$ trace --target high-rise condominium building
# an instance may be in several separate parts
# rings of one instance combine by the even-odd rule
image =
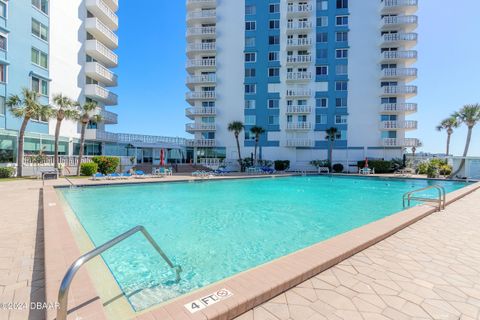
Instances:
[[[307,166],[310,161],[327,159],[329,145],[326,132],[329,128],[336,128],[333,156],[333,161],[348,164],[366,157],[388,159],[401,156],[406,148],[417,146],[419,142],[416,138],[407,138],[407,132],[417,128],[417,122],[406,117],[417,111],[417,105],[408,101],[417,94],[417,86],[410,84],[417,78],[417,69],[411,66],[416,61],[417,25],[417,0],[242,0],[236,1],[214,0],[187,0],[187,85],[189,89],[186,99],[190,106],[185,113],[193,122],[186,124],[186,131],[195,136],[189,143],[195,152],[189,154],[197,159],[213,157],[237,159],[235,136],[227,129],[231,121],[242,121],[246,127],[240,138],[242,157],[248,157],[252,153],[256,138],[249,130],[254,126],[261,126],[265,131],[259,142],[261,158],[271,160],[290,160],[293,167]]]

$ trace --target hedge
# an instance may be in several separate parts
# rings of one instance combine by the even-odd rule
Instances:
[[[98,172],[102,173],[103,174],[108,174],[115,173],[120,163],[120,159],[118,157],[104,156],[96,156],[92,158],[92,161],[98,165]]]
[[[391,161],[377,160],[368,160],[368,167],[375,170],[375,173],[380,173],[378,174],[385,173],[389,173],[393,172],[392,163]],[[357,164],[358,168],[364,168],[365,166],[365,162],[363,159],[362,161],[358,161]]]
[[[288,160],[277,160],[275,161],[274,162],[274,167],[276,171],[285,171],[289,169],[290,167],[290,161]]]
[[[341,163],[337,163],[333,165],[333,171],[336,173],[342,173],[344,169],[344,167]]]
[[[14,172],[14,168],[10,167],[0,167],[0,178],[9,178],[13,176]]]
[[[93,162],[89,162],[87,163],[81,163],[80,174],[86,176],[91,176],[97,173],[98,167],[97,163]]]

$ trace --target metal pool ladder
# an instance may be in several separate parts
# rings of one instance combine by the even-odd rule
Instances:
[[[76,273],[85,263],[109,249],[138,232],[141,232],[158,253],[175,272],[176,274],[176,282],[180,281],[180,274],[182,271],[181,265],[174,265],[144,227],[142,226],[136,226],[128,231],[99,246],[75,260],[66,273],[61,283],[58,295],[59,308],[57,312],[56,320],[65,320],[67,317],[68,299],[69,287]]]
[[[410,207],[412,199],[413,200],[424,202],[430,202],[437,203],[438,207],[438,211],[445,209],[446,203],[446,193],[444,187],[437,185],[432,185],[427,187],[407,192],[403,196],[403,208]],[[425,191],[431,189],[436,189],[438,192],[438,196],[435,198],[430,198],[414,196],[414,194],[420,192]]]

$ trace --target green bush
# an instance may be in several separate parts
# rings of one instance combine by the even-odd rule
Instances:
[[[91,176],[97,173],[98,167],[97,163],[93,162],[89,162],[87,163],[81,163],[81,167],[80,169],[81,175],[87,176]]]
[[[274,161],[274,167],[276,171],[285,171],[289,169],[290,167],[290,160],[278,160]]]
[[[381,174],[384,173],[389,173],[393,172],[393,168],[392,163],[391,161],[379,160],[368,160],[368,166],[370,169],[374,169],[376,174],[377,173]],[[365,166],[365,162],[363,159],[362,161],[358,161],[357,164],[358,168],[364,168]]]
[[[0,167],[0,178],[9,178],[13,176],[14,172],[14,168],[12,167]]]
[[[344,169],[344,167],[341,163],[337,163],[332,166],[334,167],[332,167],[334,172],[337,173],[342,173]]]
[[[437,175],[450,175],[452,171],[452,167],[448,164],[446,160],[438,159],[433,159],[427,162],[422,162],[418,167],[418,173],[421,174],[425,174],[430,178],[435,178],[439,176]]]
[[[418,168],[418,173],[421,174],[427,174],[427,173],[429,166],[429,162],[423,162],[419,164],[417,170]]]
[[[98,165],[98,171],[103,174],[108,174],[115,173],[120,163],[120,159],[118,157],[104,156],[97,156],[92,158],[92,161]]]
[[[310,161],[310,163],[311,165],[317,167],[315,168],[325,167],[330,168],[331,166],[330,162],[327,160],[312,160],[314,161]]]

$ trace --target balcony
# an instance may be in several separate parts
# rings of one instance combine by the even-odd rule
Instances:
[[[87,62],[85,65],[85,72],[87,76],[103,84],[108,87],[112,87],[117,86],[117,76],[111,71],[107,68],[100,64],[96,62]]]
[[[418,17],[415,15],[410,15],[406,16],[387,16],[382,19],[382,30],[386,31],[389,30],[397,30],[401,29],[408,32],[413,30],[417,28],[418,24]]]
[[[289,4],[287,7],[287,16],[304,16],[312,14],[313,8],[311,4]]]
[[[102,118],[104,123],[107,124],[117,124],[118,122],[118,115],[115,113],[109,111],[103,110],[101,112],[100,110],[100,115]]]
[[[188,76],[186,80],[186,82],[187,86],[191,89],[193,89],[195,85],[214,85],[216,82],[216,75],[214,74],[209,74],[207,75],[200,75]]]
[[[293,65],[310,64],[312,61],[312,57],[309,53],[309,55],[293,55],[287,56],[287,64],[289,65]]]
[[[213,123],[188,123],[190,124],[186,124],[186,131],[190,133],[198,132],[203,131],[215,131],[216,129],[216,125]]]
[[[90,98],[97,101],[109,106],[117,105],[118,103],[118,96],[107,89],[95,84],[87,84],[85,87],[85,95]]]
[[[312,93],[313,92],[309,89],[300,88],[296,89],[291,89],[286,91],[286,97],[289,98],[306,98],[311,97]]]
[[[397,79],[402,80],[408,82],[408,81],[412,81],[417,78],[417,69],[415,68],[387,68],[382,70],[382,79],[387,80],[395,80]]]
[[[118,134],[114,133],[107,132],[97,129],[86,129],[85,132],[85,140],[92,140],[110,142],[118,142]]]
[[[312,46],[312,38],[310,37],[306,37],[308,38],[299,38],[287,39],[287,48],[294,49],[306,49]]]
[[[216,59],[189,59],[191,60],[187,60],[186,67],[186,68],[188,72],[192,72],[199,69],[206,70],[215,70],[216,64]]]
[[[187,117],[193,120],[196,116],[215,116],[216,114],[216,108],[214,107],[194,107],[190,108],[187,108],[185,111]]]
[[[415,13],[418,9],[418,0],[384,0],[382,5],[381,12],[383,14],[411,14]]]
[[[189,11],[187,14],[187,23],[189,24],[202,23],[215,23],[216,21],[216,11],[217,10],[214,9],[210,10],[203,10]]]
[[[301,105],[289,105],[291,106],[287,106],[286,114],[309,114],[311,113],[313,109],[311,106]]]
[[[191,103],[195,101],[196,100],[215,100],[216,98],[216,92],[214,91],[194,91],[190,92],[187,92],[186,95],[186,100],[190,102]]]
[[[118,38],[116,34],[97,18],[87,18],[85,22],[85,27],[86,31],[93,35],[96,39],[100,41],[110,49],[115,50],[118,46]]]
[[[409,48],[414,47],[417,43],[418,36],[417,33],[389,33],[391,34],[387,34],[383,35],[383,41],[382,46],[390,47],[393,46],[403,46],[408,49]]]
[[[209,8],[215,8],[217,4],[216,1],[217,0],[187,0],[186,2],[188,10],[189,9]]]
[[[186,50],[190,57],[191,56],[197,53],[201,53],[212,54],[216,53],[216,43],[214,42],[210,42],[206,43],[188,43],[187,46]]]
[[[287,139],[286,142],[286,147],[300,147],[307,148],[314,147],[314,141],[310,139]]]
[[[86,7],[88,11],[89,11],[98,18],[109,28],[115,32],[118,28],[118,17],[112,9],[102,0],[86,0]]]
[[[409,114],[416,113],[418,108],[416,103],[385,103],[387,104],[382,104],[381,107],[380,112],[383,114]]]
[[[108,67],[116,67],[118,64],[118,56],[112,51],[99,41],[95,40],[86,40],[85,43],[85,52],[96,60],[100,62],[104,65]]]
[[[195,139],[191,140],[187,140],[186,145],[189,147],[215,147],[216,145],[216,141],[213,139]]]
[[[296,123],[287,123],[287,125],[286,130],[293,131],[307,131],[312,129],[312,124],[309,122],[298,122]]]
[[[216,27],[210,26],[212,27],[191,27],[187,28],[187,32],[186,33],[187,39],[191,39],[197,37],[199,37],[203,39],[214,39],[216,36]]]
[[[103,0],[103,1],[112,11],[116,12],[118,9],[118,0]]]
[[[409,50],[405,51],[386,51],[382,53],[382,62],[385,63],[404,63],[408,65],[411,64],[415,63],[417,60],[418,53],[414,50]]]
[[[311,80],[312,80],[312,73],[310,72],[288,72],[287,75],[287,79],[286,77],[287,82],[307,82]]]
[[[287,32],[290,33],[302,32],[306,32],[313,28],[313,25],[311,21],[298,21],[294,22],[288,22],[287,25]]]
[[[380,125],[380,129],[383,130],[395,130],[399,129],[404,130],[416,130],[418,126],[418,125],[417,121],[409,120],[405,120],[407,121],[382,121]]]
[[[402,139],[390,138],[386,138],[381,141],[382,146],[387,147],[417,147],[420,145],[420,141],[418,139],[414,138],[406,138]]]
[[[406,98],[410,98],[417,95],[417,86],[412,86],[406,85],[408,86],[386,86],[382,87],[382,95],[385,96],[402,96]]]

